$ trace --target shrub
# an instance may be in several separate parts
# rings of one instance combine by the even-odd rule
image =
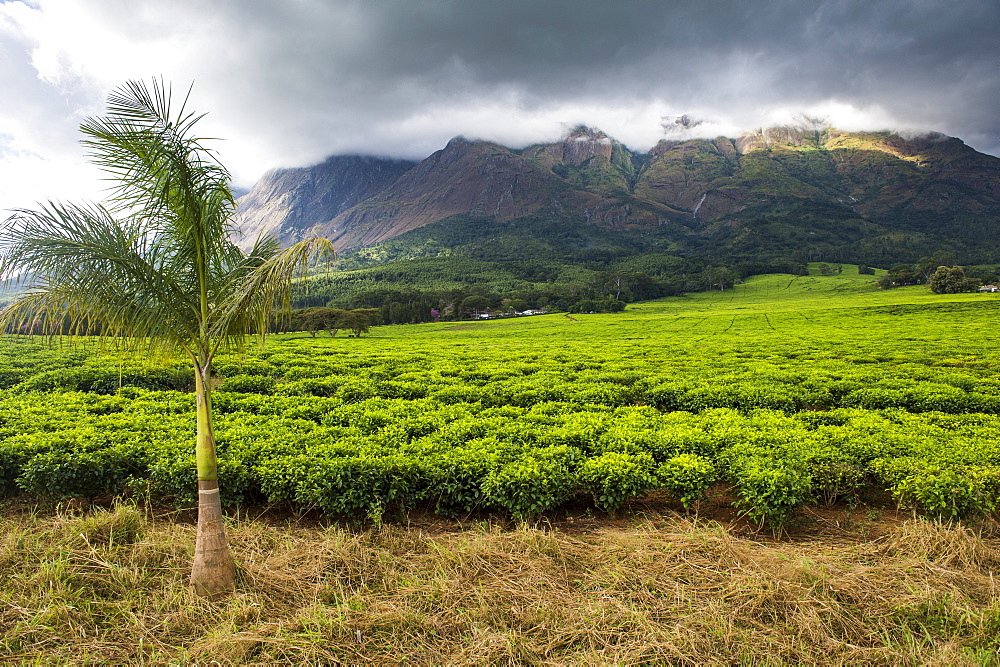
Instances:
[[[882,486],[888,490],[892,489],[905,479],[923,468],[923,463],[914,457],[906,456],[891,458],[880,458],[872,460],[869,464],[869,468]]]
[[[647,389],[642,397],[648,404],[664,411],[681,409],[684,404],[684,397],[689,387],[678,383],[669,382],[656,385]]]
[[[35,434],[18,436],[0,441],[0,494],[5,496],[16,492],[19,488],[18,479],[22,472],[23,466],[35,456],[47,450],[45,438],[38,438]]]
[[[579,470],[579,478],[585,489],[592,494],[595,504],[601,509],[613,513],[627,500],[641,495],[655,486],[656,480],[652,472],[655,463],[651,455],[647,453],[630,454],[615,452],[607,452],[599,456],[586,460]]]
[[[379,383],[378,390],[378,395],[388,398],[413,400],[426,397],[429,389],[426,383],[407,381],[390,380]]]
[[[579,457],[579,450],[565,446],[557,446],[533,451],[489,473],[482,482],[482,491],[488,500],[507,510],[518,520],[527,520],[559,505],[571,497],[578,483],[578,477],[575,470],[576,462]]]
[[[122,367],[116,364],[94,366],[79,366],[55,369],[41,372],[28,376],[17,385],[18,391],[38,391],[69,390],[84,391],[102,394],[113,394],[123,387],[135,387],[151,390],[174,390],[187,391],[191,390],[193,383],[192,371],[185,367],[161,368]]]
[[[57,498],[85,497],[91,500],[100,496],[117,494],[125,488],[135,468],[130,453],[117,449],[104,449],[95,451],[51,451],[38,454],[24,464],[17,482],[24,491],[35,496]]]
[[[635,393],[630,387],[608,382],[583,384],[573,392],[568,392],[568,400],[580,403],[589,403],[609,405],[627,405],[633,403],[635,399]]]
[[[455,516],[473,511],[488,501],[482,487],[484,480],[491,471],[497,469],[510,455],[505,446],[490,437],[472,442],[465,447],[449,449],[429,459],[428,465],[429,482],[421,497],[434,503],[435,512],[444,516]]]
[[[443,387],[434,391],[429,396],[438,402],[447,404],[464,403],[471,403],[481,400],[485,388],[472,385],[460,385],[456,384]]]
[[[150,465],[147,492],[155,499],[169,501],[178,507],[195,507],[198,501],[196,464],[194,455],[187,453],[190,448],[184,447],[184,453],[173,456],[165,456],[155,461]],[[246,502],[249,496],[259,493],[259,479],[255,472],[241,461],[227,458],[221,452],[217,462],[218,478],[222,504],[232,506]]]
[[[364,379],[351,379],[341,385],[336,391],[335,396],[346,403],[354,403],[366,400],[374,397],[378,395],[377,389],[371,381]]]
[[[799,507],[813,499],[810,477],[802,465],[796,462],[770,461],[753,459],[745,462],[736,475],[740,498],[737,503],[746,509],[746,514],[759,522],[762,527],[765,523],[776,532],[781,531]]]
[[[772,386],[747,383],[735,383],[733,384],[712,384],[691,389],[686,392],[681,401],[682,408],[697,412],[715,408],[727,408],[745,411],[757,409],[769,409],[792,413],[796,408],[795,396],[787,389],[781,386]]]
[[[961,389],[945,385],[938,385],[932,384],[928,386],[920,385],[907,393],[904,406],[914,412],[938,411],[952,413],[962,413],[975,405],[974,399],[967,393]]]
[[[869,387],[852,391],[842,398],[840,403],[840,407],[854,407],[873,410],[906,406],[907,397],[905,392],[901,390],[876,387]]]
[[[357,454],[359,455],[327,459],[311,458],[305,466],[299,468],[300,477],[295,489],[295,502],[318,508],[329,514],[357,520],[367,518],[378,524],[389,507],[410,508],[420,489],[426,488],[428,476],[424,462],[401,455],[380,456],[376,454]]]
[[[846,461],[826,461],[813,464],[811,472],[811,480],[814,489],[826,504],[832,504],[839,499],[856,495],[864,480],[865,473],[863,468]]]
[[[269,395],[273,393],[277,383],[274,378],[262,375],[252,375],[240,374],[227,377],[219,388],[219,391],[226,392],[245,393],[262,394]]]
[[[251,375],[271,377],[278,374],[278,370],[270,362],[254,358],[228,358],[230,359],[218,360],[213,364],[215,372],[224,377],[240,375]]]
[[[902,479],[893,489],[893,493],[903,506],[908,506],[939,519],[948,520],[958,520],[986,514],[995,510],[1000,502],[1000,469],[993,467],[981,467],[949,468],[931,465]]]
[[[659,484],[671,496],[681,502],[684,508],[688,509],[701,499],[706,491],[717,479],[717,472],[714,465],[705,458],[692,454],[680,454],[664,462],[656,471],[656,479]]]
[[[0,389],[9,389],[23,380],[25,376],[30,374],[29,370],[4,367],[0,369]]]
[[[329,397],[334,396],[337,390],[341,385],[341,381],[335,378],[325,378],[321,379],[313,378],[304,378],[297,380],[283,383],[276,386],[274,393],[285,396],[306,396]]]

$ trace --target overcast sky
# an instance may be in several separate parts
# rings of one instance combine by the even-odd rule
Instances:
[[[0,0],[0,209],[32,207],[37,200],[99,198],[99,174],[86,166],[77,128],[84,117],[102,113],[107,92],[129,79],[162,76],[182,90],[194,82],[193,107],[208,114],[201,129],[225,140],[215,145],[239,187],[249,187],[269,167],[310,165],[334,153],[362,153],[422,159],[457,134],[515,145],[557,139],[569,125],[595,125],[635,149],[646,150],[665,134],[660,119],[685,114],[706,121],[695,130],[710,137],[783,122],[800,114],[825,118],[841,129],[935,130],[958,136],[980,151],[1000,156],[1000,0],[197,0]]]

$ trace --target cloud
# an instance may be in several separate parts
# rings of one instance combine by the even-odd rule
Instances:
[[[267,167],[309,164],[334,153],[357,152],[421,159],[457,133],[519,145],[556,138],[566,125],[588,123],[641,150],[662,137],[661,118],[686,114],[704,121],[697,131],[729,135],[803,114],[827,118],[846,129],[938,130],[962,138],[978,149],[1000,155],[1000,39],[1000,6],[993,0],[716,0],[651,1],[558,0],[473,3],[462,0],[288,0],[220,0],[209,4],[198,0],[42,0],[0,4],[0,55],[14,66],[1,70],[0,86],[16,95],[0,112],[1,146],[0,179],[25,157],[59,166],[59,197],[81,159],[75,129],[84,116],[99,112],[108,89],[128,79],[163,76],[182,88],[194,81],[194,107],[210,111],[202,130],[227,139],[217,147],[240,185],[250,185]],[[0,206],[32,204],[0,184]]]
[[[97,171],[88,166],[77,140],[77,126],[83,112],[99,110],[102,95],[90,93],[73,83],[54,84],[41,82],[38,77],[38,63],[32,58],[32,52],[42,38],[46,22],[39,11],[21,3],[0,4],[0,63],[0,90],[5,91],[0,108],[0,208],[29,207],[40,201],[95,196],[100,187]]]

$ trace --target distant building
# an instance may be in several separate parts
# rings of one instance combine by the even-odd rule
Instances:
[[[992,285],[984,285],[977,290],[980,292],[988,292],[993,293],[1000,292],[1000,287],[990,284]]]

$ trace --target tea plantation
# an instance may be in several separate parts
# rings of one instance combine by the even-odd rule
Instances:
[[[710,488],[726,483],[742,512],[778,529],[803,505],[876,498],[949,520],[992,513],[1000,503],[1000,359],[996,346],[997,296],[980,294],[935,295],[921,286],[878,292],[871,278],[846,269],[841,275],[760,275],[733,289],[635,304],[617,315],[546,315],[503,320],[376,327],[362,338],[282,334],[254,352],[219,359],[215,400],[222,494],[229,504],[280,503],[352,520],[383,520],[419,506],[450,517],[489,511],[530,520],[575,499],[613,513],[626,501],[658,490],[680,506],[693,507]],[[40,498],[129,496],[184,505],[194,503],[194,402],[189,369],[180,361],[123,361],[89,343],[48,345],[36,337],[6,337],[0,346],[0,495]]]

